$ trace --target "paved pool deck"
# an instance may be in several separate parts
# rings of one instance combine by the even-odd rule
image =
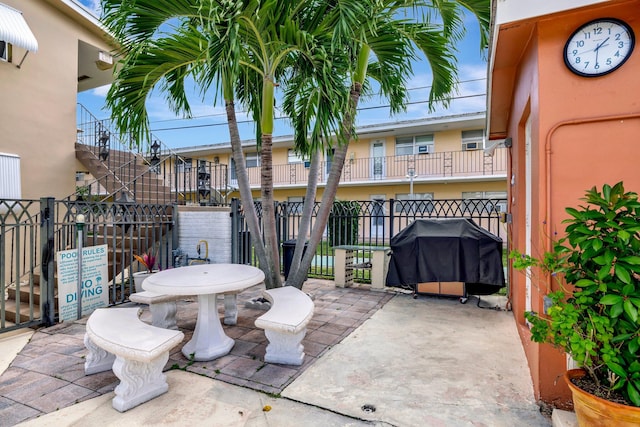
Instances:
[[[339,289],[330,281],[309,279],[302,288],[314,298],[315,310],[304,341],[306,357],[302,367],[263,363],[266,341],[263,330],[255,328],[253,321],[263,312],[243,304],[261,293],[260,286],[238,295],[239,316],[237,326],[223,326],[226,333],[237,341],[230,354],[209,362],[193,362],[185,358],[176,346],[165,368],[170,391],[122,414],[111,407],[112,392],[119,381],[111,371],[85,376],[83,368],[86,351],[83,340],[86,318],[4,338],[0,335],[0,378],[0,426],[184,425],[249,426],[518,426],[548,427],[552,420],[542,415],[533,397],[533,390],[523,350],[518,337],[512,313],[504,310],[506,300],[500,296],[471,297],[465,305],[452,298],[420,296],[414,300],[410,294],[389,288],[385,292],[371,291],[367,285]],[[178,325],[188,341],[194,329],[197,310],[196,300],[181,300],[178,309]],[[150,321],[148,310],[142,305],[142,320]]]

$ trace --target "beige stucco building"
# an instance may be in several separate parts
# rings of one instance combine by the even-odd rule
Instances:
[[[0,166],[0,198],[21,198],[34,199],[44,196],[65,197],[75,192],[75,172],[78,168],[74,148],[76,137],[76,111],[77,93],[107,84],[113,79],[111,67],[113,46],[98,20],[75,0],[0,0],[0,92],[4,101],[0,105],[0,153],[4,153],[0,160],[6,163]]]
[[[506,198],[506,150],[499,144],[495,147],[485,147],[484,138],[485,113],[472,113],[406,121],[390,122],[356,128],[358,138],[351,141],[336,198],[343,200],[407,199],[413,197],[419,199]],[[273,160],[274,194],[277,201],[301,201],[306,191],[308,160],[293,151],[293,137],[274,137]],[[229,177],[230,191],[227,197],[239,197],[229,142],[212,145],[203,145],[178,149],[177,153],[195,167],[197,159],[203,159],[213,163],[229,165]],[[243,146],[250,180],[255,198],[260,198],[260,160],[255,141],[244,141]],[[324,153],[319,178],[317,200],[321,197],[330,167],[331,155],[328,151]]]

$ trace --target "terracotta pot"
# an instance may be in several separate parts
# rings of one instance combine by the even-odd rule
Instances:
[[[603,427],[607,426],[624,427],[635,427],[640,426],[640,407],[631,406],[615,403],[595,396],[575,386],[569,379],[582,377],[587,373],[582,369],[573,369],[565,372],[564,377],[572,393],[575,413],[580,427]]]

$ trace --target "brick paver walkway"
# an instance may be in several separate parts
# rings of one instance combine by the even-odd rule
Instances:
[[[182,369],[229,383],[269,393],[278,394],[331,347],[346,337],[393,297],[393,293],[370,291],[368,287],[336,288],[331,281],[309,279],[302,289],[314,298],[315,311],[303,341],[306,357],[301,366],[271,364],[263,361],[267,341],[263,330],[254,327],[254,321],[264,311],[245,307],[245,302],[261,295],[261,290],[258,286],[238,295],[238,324],[234,326],[223,326],[227,334],[236,340],[230,354],[209,362],[192,362],[182,355],[179,346],[174,349],[167,364],[167,369]],[[9,426],[112,391],[119,381],[111,371],[84,376],[84,359],[86,352],[83,342],[86,318],[76,322],[64,323],[38,330],[30,341],[0,378],[0,425]],[[197,316],[197,301],[185,300],[178,303],[178,326],[185,334],[185,343],[191,338]],[[142,318],[150,322],[150,315],[145,305]]]

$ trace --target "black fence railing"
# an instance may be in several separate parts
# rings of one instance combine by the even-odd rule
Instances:
[[[506,199],[460,199],[438,200],[400,200],[391,199],[367,201],[335,201],[324,234],[323,241],[316,250],[309,275],[322,278],[333,278],[334,253],[333,248],[340,245],[375,246],[388,246],[392,237],[416,219],[425,218],[450,218],[463,217],[472,219],[478,225],[502,239],[506,244],[506,229],[500,221],[500,215],[506,208]],[[234,199],[231,204],[232,226],[233,262],[256,265],[257,261],[253,252],[250,236],[239,201]],[[275,211],[277,232],[281,243],[297,238],[300,225],[303,202],[277,202]],[[369,272],[363,269],[355,271],[354,279],[365,282],[369,281]],[[313,227],[320,204],[316,201],[311,220],[311,227]],[[261,205],[257,201],[256,206],[259,219],[263,219]],[[355,256],[365,257],[369,254],[363,253]],[[366,263],[366,259],[360,259],[361,263]]]
[[[131,203],[74,201],[56,201],[52,198],[43,198],[39,200],[16,200],[0,199],[0,332],[13,329],[54,323],[59,317],[59,311],[57,286],[60,279],[57,275],[56,256],[59,252],[77,248],[78,215],[84,215],[83,248],[107,245],[107,277],[101,279],[108,296],[108,305],[114,305],[126,302],[130,294],[135,291],[132,274],[140,269],[133,255],[151,251],[157,256],[159,268],[167,268],[173,265],[173,242],[177,241],[174,219],[175,206]]]
[[[39,241],[41,232],[40,209],[40,204],[38,200],[16,200],[0,199],[0,298],[0,332],[6,330],[14,328],[35,326],[40,324],[40,310],[39,301],[33,297],[33,289],[38,286],[37,279],[33,278],[38,271],[41,259],[41,254]],[[15,295],[24,302],[17,317],[6,315],[6,309],[13,305],[8,298],[13,297],[15,302]]]

